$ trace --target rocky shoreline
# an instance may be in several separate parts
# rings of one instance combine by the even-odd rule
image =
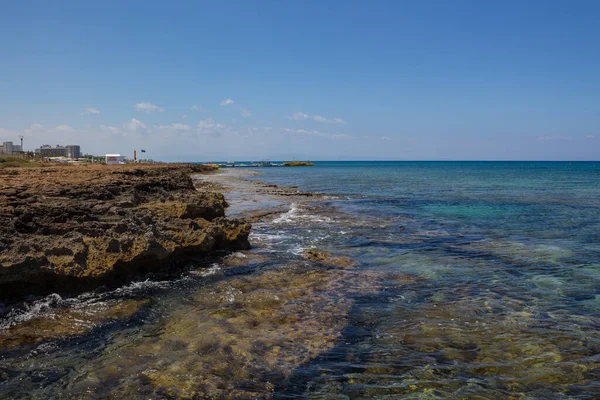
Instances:
[[[191,259],[220,249],[245,249],[250,247],[248,240],[251,225],[244,221],[225,218],[225,210],[228,205],[221,193],[196,187],[190,175],[211,173],[212,169],[200,165],[180,164],[156,165],[88,166],[3,169],[0,173],[0,284],[0,299],[52,293],[75,293],[92,289],[101,285],[115,285],[150,273],[166,272]]]

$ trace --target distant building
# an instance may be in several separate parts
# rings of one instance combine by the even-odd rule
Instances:
[[[63,146],[57,145],[53,147],[49,145],[42,145],[39,149],[35,149],[35,153],[40,155],[44,157],[64,157],[72,159],[80,158],[81,156],[80,145],[71,145]]]
[[[65,146],[56,145],[56,147],[53,147],[49,145],[43,145],[39,147],[41,148],[35,149],[35,153],[45,157],[66,157],[66,153],[67,151]]]
[[[111,165],[120,164],[124,164],[125,162],[124,157],[119,154],[106,154],[105,156],[106,160],[106,164]]]
[[[16,145],[11,141],[6,141],[5,143],[4,141],[0,147],[0,154],[13,154],[22,152],[22,150],[21,145]]]
[[[66,148],[67,157],[73,159],[77,159],[81,157],[80,145],[67,145]]]

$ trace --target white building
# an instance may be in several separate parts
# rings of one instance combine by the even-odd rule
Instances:
[[[76,159],[81,157],[81,151],[79,145],[69,145],[65,146],[57,145],[53,147],[49,145],[43,145],[36,149],[35,148],[35,153],[46,157],[64,157],[72,159]]]
[[[23,152],[22,151],[21,145],[16,145],[11,141],[7,141],[2,143],[2,145],[0,145],[0,154],[11,154]]]
[[[119,154],[106,154],[105,156],[106,160],[106,164],[111,165],[120,164],[125,164],[124,157]]]

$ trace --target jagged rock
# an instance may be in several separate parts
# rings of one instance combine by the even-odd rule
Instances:
[[[219,249],[248,249],[249,223],[224,218],[227,204],[222,194],[196,190],[189,174],[207,172],[206,167],[189,165],[126,165],[122,166],[68,166],[57,168],[37,168],[6,170],[0,171],[0,244],[0,299],[23,295],[85,290],[101,284],[120,282],[132,277],[154,271],[168,270],[173,265],[189,257]]]

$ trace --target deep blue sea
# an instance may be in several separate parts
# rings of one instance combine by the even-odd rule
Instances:
[[[65,336],[0,350],[0,398],[161,398],[460,399],[592,399],[600,397],[600,162],[316,162],[314,167],[257,168],[258,176],[239,175],[239,169],[222,171],[223,182],[237,182],[235,188],[226,192],[231,217],[276,207],[278,212],[253,223],[250,239],[254,249],[194,265],[171,279],[138,282],[113,290],[100,290],[69,299],[54,295],[31,301],[0,319],[0,331],[21,339],[23,329],[41,332],[64,329]],[[334,257],[347,257],[343,267],[308,261],[304,255],[307,248],[328,252]],[[266,182],[320,195],[284,197],[270,196]],[[100,317],[116,307],[138,310],[129,318],[109,319]]]

